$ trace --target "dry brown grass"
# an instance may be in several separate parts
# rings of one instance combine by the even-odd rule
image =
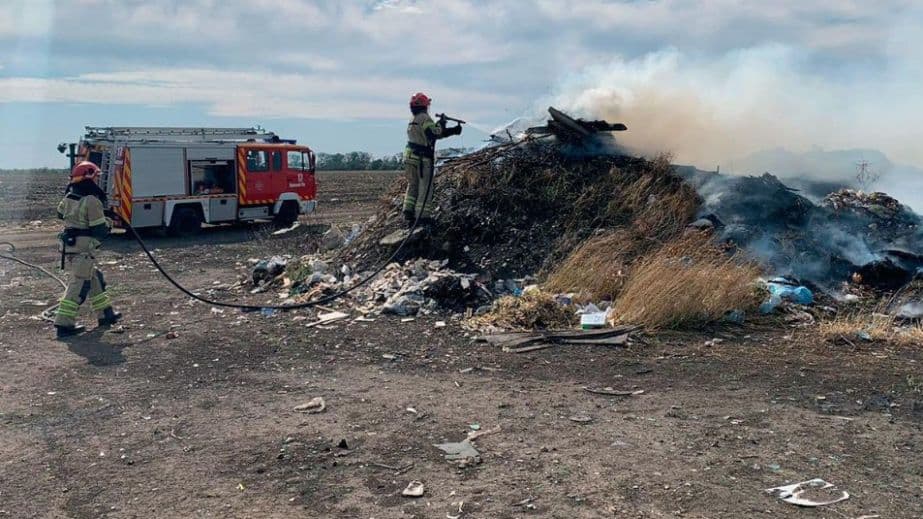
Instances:
[[[818,324],[818,333],[826,340],[832,342],[839,342],[858,343],[863,341],[886,342],[890,344],[901,346],[923,346],[923,324],[917,324],[900,327],[893,316],[876,312],[858,312],[852,314],[841,316],[829,321],[823,321]]]
[[[613,169],[610,173],[615,183],[615,196],[610,203],[608,209],[609,213],[621,212],[631,215],[631,226],[641,234],[663,242],[681,233],[694,216],[700,204],[700,199],[693,188],[677,177],[673,171],[669,155],[662,155],[647,163],[646,167],[637,176],[629,175],[618,169]]]
[[[477,328],[494,327],[511,330],[558,329],[573,326],[576,322],[576,318],[571,308],[563,306],[556,302],[553,295],[542,291],[534,290],[524,293],[521,297],[505,296],[496,301],[491,311],[484,315],[475,317],[470,320],[470,324]]]
[[[556,268],[547,277],[545,288],[554,292],[576,292],[581,299],[611,300],[618,296],[627,280],[632,263],[646,254],[682,234],[697,211],[700,201],[694,190],[675,175],[667,155],[646,163],[642,170],[624,171],[618,168],[611,168],[608,180],[587,191],[575,204],[575,214],[580,215],[579,222],[585,222],[592,207],[605,207],[603,218],[608,222],[621,222],[613,231],[586,239]],[[605,203],[600,203],[600,198],[606,198]]]
[[[582,244],[555,270],[551,274],[544,285],[544,289],[557,293],[575,292],[580,300],[613,300],[621,291],[628,276],[631,263],[649,247],[646,240],[634,230],[626,230],[615,231],[588,239]]]
[[[617,322],[643,325],[648,329],[683,328],[718,320],[731,310],[749,311],[756,308],[761,296],[753,283],[760,273],[758,265],[728,255],[705,236],[695,233],[680,238],[653,252],[638,262],[626,281],[619,297],[615,302],[613,315]]]

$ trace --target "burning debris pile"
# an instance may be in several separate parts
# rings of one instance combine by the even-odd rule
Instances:
[[[846,282],[893,290],[911,281],[921,266],[920,217],[887,195],[838,190],[816,204],[773,176],[729,177],[671,165],[667,158],[647,159],[618,154],[607,132],[625,129],[623,125],[574,119],[552,108],[549,123],[474,152],[444,160],[434,181],[434,198],[428,203],[433,222],[423,231],[413,233],[395,255],[404,223],[400,210],[405,179],[398,180],[382,201],[382,210],[322,263],[311,257],[288,267],[294,303],[345,290],[386,261],[393,260],[373,281],[350,294],[350,305],[364,313],[386,313],[406,316],[439,312],[482,314],[493,306],[495,317],[509,325],[573,322],[572,315],[556,314],[549,301],[601,302],[616,313],[609,320],[649,326],[688,326],[734,316],[735,323],[771,294],[759,292],[754,282],[759,272],[785,278],[779,282],[837,293]],[[912,297],[900,302],[905,313],[916,309]],[[534,292],[535,277],[546,292]],[[531,299],[520,297],[528,286]]]
[[[882,193],[867,194],[845,189],[829,194],[816,205],[768,173],[758,177],[727,177],[711,173],[696,172],[686,176],[705,200],[696,226],[714,227],[719,239],[743,248],[762,263],[770,274],[783,276],[827,290],[836,291],[842,282],[853,281],[888,290],[898,288],[911,280],[923,264],[923,231],[920,217],[891,197]]]
[[[673,174],[668,162],[614,155],[575,156],[553,143],[528,140],[519,144],[491,147],[449,162],[437,177],[433,205],[434,223],[429,231],[404,247],[398,260],[421,257],[448,261],[449,267],[463,272],[480,273],[489,279],[516,278],[551,272],[585,240],[607,230],[626,229],[626,242],[648,242],[680,233],[695,214],[699,201],[694,191]],[[392,255],[394,245],[381,245],[382,238],[401,228],[399,187],[383,210],[361,235],[338,255],[338,260],[369,268]],[[648,247],[648,243],[632,248],[638,250]]]

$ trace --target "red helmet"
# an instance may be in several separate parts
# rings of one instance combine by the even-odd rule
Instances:
[[[422,92],[418,92],[412,96],[409,103],[411,108],[420,108],[418,107],[427,108],[430,106],[432,100]]]
[[[87,179],[93,179],[97,177],[101,170],[95,163],[88,161],[82,161],[74,166],[71,172],[71,182],[74,183]]]

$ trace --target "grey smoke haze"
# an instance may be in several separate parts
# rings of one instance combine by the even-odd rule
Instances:
[[[879,150],[865,149],[833,150],[814,150],[802,153],[777,148],[758,152],[734,160],[722,166],[722,171],[737,174],[755,174],[770,172],[784,179],[791,187],[804,188],[802,180],[807,179],[832,185],[839,184],[868,191],[882,191],[891,194],[918,213],[923,214],[923,169],[895,163]],[[860,185],[856,178],[859,162],[866,162],[877,179],[866,186]],[[805,189],[805,195],[813,199],[824,196],[826,192],[812,193]]]
[[[746,174],[762,173],[730,167],[735,160],[761,150],[780,148],[800,153],[816,149],[877,149],[895,162],[923,166],[919,116],[923,108],[923,25],[909,18],[887,29],[884,64],[870,68],[864,64],[826,68],[802,49],[781,44],[772,44],[732,51],[716,57],[702,57],[671,48],[632,60],[615,59],[608,63],[591,66],[579,74],[568,76],[540,106],[551,104],[585,117],[625,122],[630,130],[617,136],[622,143],[644,154],[672,153],[676,162],[713,170],[719,163],[723,169]],[[847,178],[854,175],[854,166],[843,174]]]

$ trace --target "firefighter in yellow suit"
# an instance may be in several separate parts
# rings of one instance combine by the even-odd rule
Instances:
[[[95,257],[103,239],[109,232],[109,223],[104,214],[105,193],[97,185],[100,169],[92,162],[85,161],[78,164],[72,169],[70,182],[64,198],[58,205],[58,217],[64,221],[65,228],[61,235],[62,268],[66,267],[69,274],[69,285],[59,304],[54,324],[58,339],[83,332],[85,327],[77,325],[76,320],[80,306],[88,299],[92,308],[97,314],[99,326],[111,326],[121,318],[121,314],[113,310],[103,274],[96,268]]]
[[[428,217],[423,214],[424,210],[428,213],[432,206],[431,189],[434,171],[435,145],[436,140],[461,134],[462,130],[461,124],[448,129],[442,120],[438,125],[427,112],[432,100],[422,93],[417,93],[410,98],[410,109],[413,115],[407,129],[408,141],[404,155],[404,163],[407,186],[403,208],[403,216],[410,228],[418,218],[425,224],[429,223]]]

